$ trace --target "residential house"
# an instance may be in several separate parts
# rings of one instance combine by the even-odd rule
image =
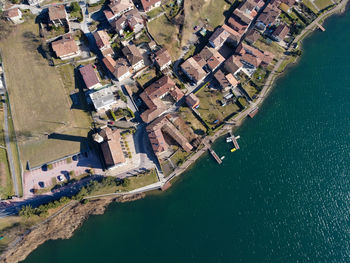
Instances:
[[[230,73],[225,76],[227,80],[228,80],[231,85],[232,88],[238,87],[236,86],[240,83],[239,82],[235,76],[231,73]]]
[[[101,85],[99,79],[93,66],[94,65],[88,64],[78,69],[82,77],[86,87],[89,89],[92,89],[101,87]]]
[[[116,18],[117,18],[129,11],[135,8],[134,3],[133,4],[132,0],[111,0],[109,4],[108,5],[109,8],[105,10],[104,9],[104,13],[106,18],[109,22]]]
[[[240,34],[225,24],[217,29],[216,29],[212,35],[209,39],[209,43],[213,48],[218,49],[227,41],[231,42],[233,45],[237,45],[240,40],[241,36]]]
[[[132,67],[134,71],[137,71],[144,67],[144,61],[143,57],[138,49],[135,45],[128,45],[122,49],[122,52]]]
[[[62,38],[51,43],[52,48],[55,53],[57,57],[63,60],[69,59],[80,55],[80,50],[74,39],[74,38],[71,34],[67,34],[63,36],[62,37]]]
[[[130,68],[128,63],[126,59],[122,58],[118,58],[116,61],[115,69],[114,73],[113,73],[115,77],[116,77],[118,81],[122,81],[131,76]]]
[[[141,4],[142,6],[144,11],[147,12],[148,12],[155,8],[160,7],[161,3],[161,0],[141,0]]]
[[[217,68],[225,61],[225,59],[216,49],[209,47],[205,46],[201,51],[201,52],[193,57],[200,66],[208,73],[215,70]]]
[[[272,34],[273,39],[279,42],[282,41],[283,41],[290,31],[289,27],[287,25],[283,24],[279,24],[276,28]]]
[[[195,94],[191,93],[186,97],[186,102],[189,107],[193,109],[198,108],[200,103],[200,100],[199,99]]]
[[[264,66],[264,67],[268,65],[272,60],[274,56],[271,52],[263,52],[251,46],[241,43],[237,48],[235,52],[241,63],[244,65],[243,70],[247,75],[251,76],[260,65]]]
[[[170,137],[181,147],[187,152],[189,152],[194,148],[173,122],[174,117],[168,114],[159,118],[147,126],[146,130],[152,146],[154,152],[158,158],[165,152],[170,148],[164,136],[165,134]]]
[[[246,14],[250,15],[251,17],[255,17],[257,14],[257,9],[259,8],[255,2],[254,0],[248,0],[241,2],[241,3],[238,7],[239,10]]]
[[[32,6],[38,5],[39,4],[45,0],[27,0],[28,4]]]
[[[92,91],[88,93],[91,101],[94,106],[95,110],[98,112],[104,112],[111,109],[117,104],[117,100],[114,94],[111,86],[107,86],[98,90],[90,90]]]
[[[120,58],[116,61],[112,58],[109,56],[107,56],[102,59],[102,60],[104,64],[106,67],[118,81],[122,81],[131,76],[130,68],[129,67],[128,63],[125,58]]]
[[[94,39],[95,37],[96,44],[103,56],[111,55],[114,54],[113,50],[111,47],[110,42],[110,38],[106,31],[104,30],[98,30],[100,31],[96,31],[93,33]]]
[[[123,35],[125,30],[128,28],[135,33],[137,33],[141,31],[144,27],[144,21],[137,9],[132,9],[121,16],[110,21],[110,23],[113,29],[121,36]]]
[[[113,169],[122,166],[126,162],[122,148],[121,143],[122,139],[119,130],[117,129],[112,130],[110,127],[104,127],[95,137],[95,141],[97,141],[100,145],[102,153],[104,158],[105,164],[109,169]]]
[[[252,29],[248,31],[245,37],[245,41],[249,44],[251,45],[255,43],[261,36],[260,32],[254,29]]]
[[[243,69],[243,65],[238,56],[234,55],[233,55],[227,59],[224,64],[224,70],[234,75],[235,76]]]
[[[188,59],[181,65],[181,69],[185,74],[193,83],[197,83],[198,84],[205,78],[207,74],[206,73],[203,69],[201,65],[193,58],[195,57],[192,57]]]
[[[65,9],[65,5],[63,4],[59,5],[50,5],[48,8],[49,23],[56,27],[61,26],[69,26],[68,17],[67,13]]]
[[[156,52],[155,55],[155,63],[160,70],[162,71],[170,66],[172,62],[171,57],[169,53],[165,48],[162,48]]]
[[[224,73],[220,70],[218,70],[214,75],[215,80],[216,80],[219,85],[220,88],[226,91],[230,89],[231,87],[232,89],[232,86],[230,82],[226,77]]]
[[[254,18],[249,14],[244,12],[239,9],[235,9],[232,15],[232,17],[233,17],[242,24],[250,25]]]
[[[13,22],[14,24],[18,24],[23,22],[22,17],[22,13],[20,9],[18,8],[12,8],[12,9],[5,10],[3,14],[5,18],[9,21]]]
[[[230,17],[227,22],[227,25],[231,28],[233,29],[241,35],[243,35],[246,31],[248,27],[248,25],[244,23],[241,23],[240,20],[236,19],[234,18],[236,17]]]
[[[144,27],[144,21],[137,9],[132,9],[134,10],[129,11],[125,14],[126,18],[126,21],[128,26],[135,34],[141,31]]]
[[[123,15],[118,18],[115,19],[110,22],[111,27],[121,36],[125,33],[124,32],[128,25],[126,16]]]
[[[152,121],[163,113],[168,107],[162,102],[162,98],[169,94],[175,102],[177,102],[184,97],[183,92],[176,86],[174,82],[171,78],[167,76],[163,76],[162,78],[156,81],[144,90],[140,95],[140,97],[144,102],[147,105],[148,109],[141,114],[141,117],[144,122],[148,123]]]
[[[256,27],[260,30],[265,30],[267,26],[268,27],[274,24],[281,12],[281,10],[274,6],[270,4],[263,10],[263,11],[259,16],[257,19]]]

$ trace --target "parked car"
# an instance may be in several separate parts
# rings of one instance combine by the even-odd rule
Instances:
[[[45,183],[41,181],[38,183],[39,187],[44,188],[45,187]]]
[[[58,181],[62,182],[64,179],[62,175],[58,175],[60,176],[57,176]]]

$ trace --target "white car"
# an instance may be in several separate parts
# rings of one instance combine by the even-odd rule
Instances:
[[[61,182],[64,180],[64,179],[62,175],[60,175],[56,178]]]

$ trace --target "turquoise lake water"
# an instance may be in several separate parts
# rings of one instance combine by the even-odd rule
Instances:
[[[254,120],[247,120],[237,132],[241,137],[239,141],[242,150],[230,154],[230,146],[221,139],[213,146],[220,156],[226,156],[221,167],[207,154],[165,193],[150,196],[137,202],[111,205],[103,216],[91,216],[70,240],[48,241],[31,254],[25,261],[29,263],[48,262],[170,262],[350,262],[350,66],[350,14],[331,17],[325,24],[326,32],[318,31],[304,41],[304,51],[299,64],[289,69],[279,81]]]

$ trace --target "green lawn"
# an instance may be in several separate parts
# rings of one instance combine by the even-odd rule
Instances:
[[[333,4],[334,3],[330,0],[315,0],[314,2],[320,10],[321,10]]]
[[[258,93],[258,90],[248,82],[246,82],[243,86],[244,90],[248,93],[250,97],[252,97]]]
[[[150,33],[157,43],[163,46],[168,50],[171,55],[173,60],[177,59],[178,56],[180,52],[180,46],[178,40],[178,36],[179,30],[177,26],[173,24],[170,23],[165,16],[162,16],[148,23],[148,28]]]
[[[145,84],[152,82],[150,81],[156,77],[156,70],[153,68],[150,69],[146,71],[147,72],[142,73],[142,75],[136,78],[136,80],[142,88],[143,87],[145,86]]]
[[[152,10],[151,11],[146,13],[148,17],[149,16],[151,18],[153,18],[157,16],[158,15],[163,12],[163,11],[162,7],[157,7],[159,8],[156,8]]]
[[[47,134],[56,133],[72,136],[72,138],[85,138],[90,129],[91,118],[84,110],[76,109],[71,109],[72,103],[70,96],[70,92],[75,90],[75,81],[72,67],[67,67],[62,74],[53,67],[49,66],[47,61],[37,50],[40,44],[38,25],[31,20],[15,27],[8,38],[0,42],[4,64],[7,72],[7,80],[14,124],[17,136],[22,165],[24,168],[28,160],[32,167],[43,164],[43,163],[80,151],[81,147],[80,141],[72,140],[73,141],[48,139]]]
[[[196,95],[200,100],[200,104],[198,110],[200,114],[202,119],[211,127],[213,127],[222,122],[225,118],[234,113],[239,111],[239,106],[235,103],[229,103],[225,106],[221,106],[219,101],[223,100],[224,95],[223,92],[215,90],[211,90],[207,87],[202,88]],[[215,120],[218,120],[218,122],[214,123]]]
[[[310,1],[311,0],[303,0],[303,2],[305,5],[306,6],[310,9],[317,15],[318,13],[318,11],[315,7]]]
[[[170,159],[171,159],[172,163],[176,166],[180,166],[190,154],[190,153],[185,152],[187,151],[182,150],[182,148],[178,148],[178,150],[172,155]]]
[[[206,127],[195,117],[191,109],[187,107],[180,107],[179,111],[180,115],[187,124],[191,127],[195,134],[200,135],[204,135],[206,131]]]

